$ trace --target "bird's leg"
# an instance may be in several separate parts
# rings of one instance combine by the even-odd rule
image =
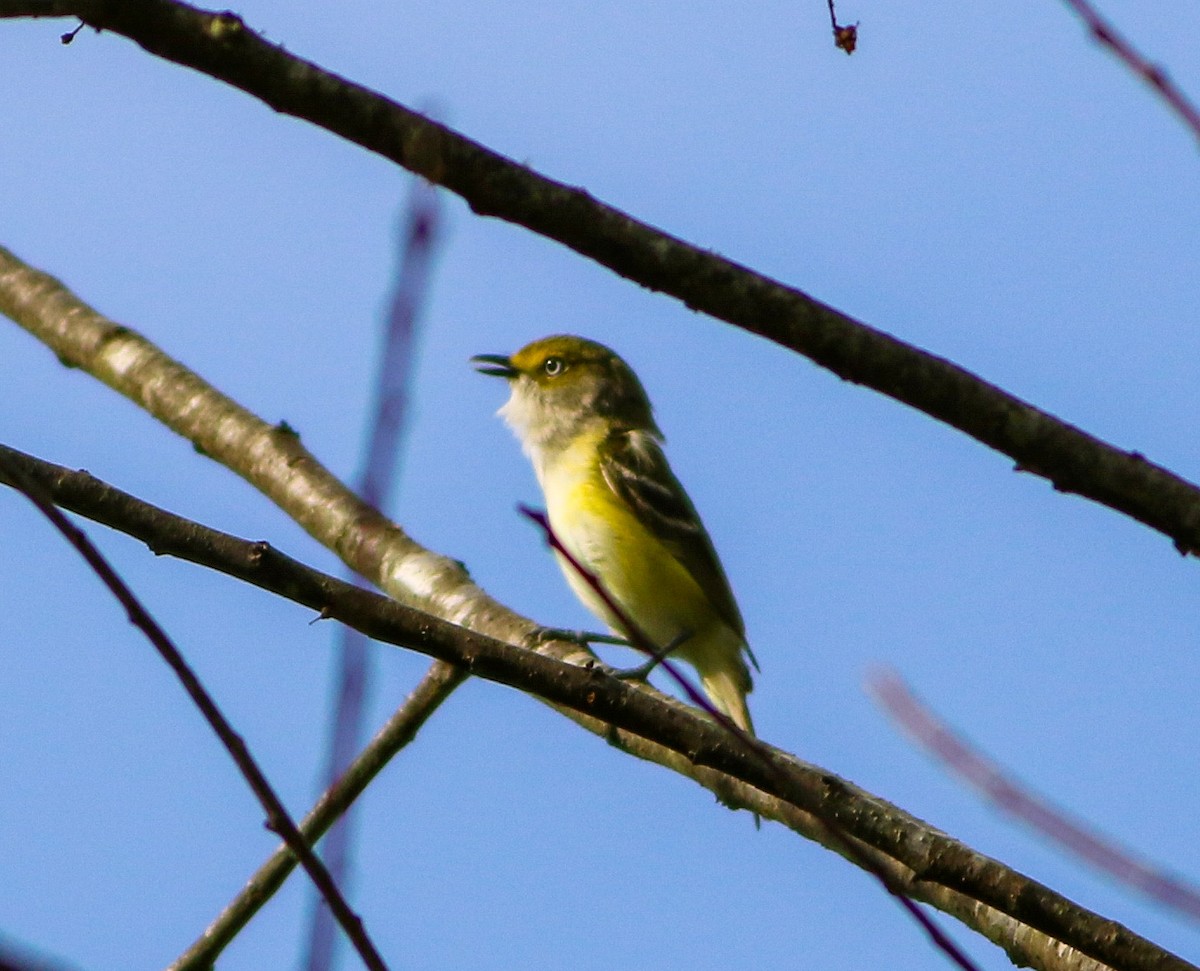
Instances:
[[[617,645],[627,647],[631,646],[627,640],[616,635],[594,632],[551,627],[541,627],[534,634],[532,638],[535,643],[539,644],[557,640],[569,642],[584,647],[597,643]]]
[[[650,675],[657,667],[664,660],[691,636],[691,631],[685,630],[675,637],[666,647],[650,656],[647,661],[633,668],[613,671],[612,676],[621,680],[646,681]]]

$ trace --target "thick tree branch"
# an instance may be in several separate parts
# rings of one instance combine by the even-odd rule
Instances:
[[[1125,514],[1167,535],[1183,553],[1200,551],[1200,489],[1140,455],[1114,447],[1005,392],[953,363],[901,342],[779,282],[660,231],[594,199],[587,192],[550,180],[364,87],[347,81],[266,41],[230,12],[213,13],[170,0],[0,0],[0,16],[69,16],[128,37],[153,54],[200,71],[251,94],[277,111],[310,121],[459,194],[476,212],[516,223],[563,244],[643,286],[672,295],[693,308],[789,347],[846,380],[873,388],[954,427],[1014,459],[1018,469],[1045,477],[1060,491],[1077,493]]]
[[[246,542],[167,513],[94,479],[4,448],[3,458],[37,480],[60,505],[144,540],[150,548],[216,569],[306,605],[382,641],[410,647],[470,673],[532,693],[578,713],[577,720],[615,746],[667,766],[703,784],[724,801],[770,816],[839,853],[846,838],[856,841],[860,853],[907,895],[946,911],[1004,948],[1017,964],[1039,968],[1093,971],[1108,967],[1138,971],[1185,971],[1193,967],[1117,924],[1092,913],[834,775],[774,748],[768,760],[738,744],[719,726],[692,709],[649,689],[607,676],[601,667],[572,664],[486,637],[310,569],[260,543]],[[271,877],[253,880],[241,900],[230,907],[243,923],[286,875],[278,852],[265,869]],[[842,834],[831,839],[825,820],[835,820]],[[221,920],[222,933],[234,933],[239,925]],[[320,804],[304,824],[306,833],[322,808]]]

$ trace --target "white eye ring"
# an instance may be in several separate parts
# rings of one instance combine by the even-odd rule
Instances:
[[[564,370],[565,366],[561,358],[555,357],[548,357],[543,363],[543,370],[546,375],[551,377],[556,376]]]

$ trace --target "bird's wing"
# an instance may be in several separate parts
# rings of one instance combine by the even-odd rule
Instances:
[[[650,433],[642,431],[624,431],[609,436],[600,446],[602,474],[607,484],[626,504],[652,533],[686,569],[703,591],[722,620],[743,639],[745,635],[743,620],[712,543],[691,501],[670,468],[658,442]]]

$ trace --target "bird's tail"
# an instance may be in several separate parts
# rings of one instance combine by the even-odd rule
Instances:
[[[750,689],[750,678],[743,664],[740,669],[727,667],[705,671],[701,675],[701,684],[707,696],[719,710],[732,720],[737,726],[751,736],[755,735],[753,724],[746,702],[746,695]]]

